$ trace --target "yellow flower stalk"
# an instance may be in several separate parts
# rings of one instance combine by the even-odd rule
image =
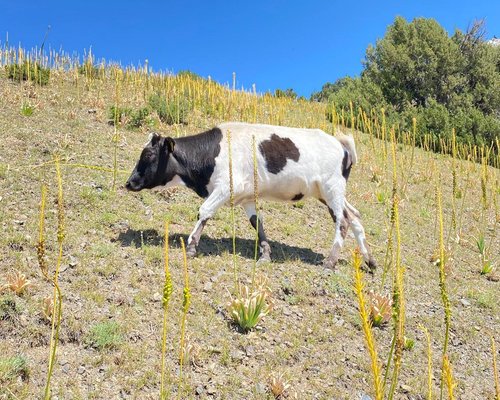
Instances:
[[[367,346],[370,355],[375,393],[375,400],[383,400],[383,388],[381,376],[381,371],[376,349],[368,313],[366,309],[366,303],[364,295],[364,289],[363,274],[361,267],[362,259],[358,251],[353,252],[353,263],[355,276],[354,277],[354,288],[358,298],[359,312],[361,318],[362,328]]]
[[[163,304],[163,316],[162,339],[161,366],[160,395],[161,400],[166,398],[165,388],[165,358],[166,348],[167,326],[167,321],[168,307],[173,288],[171,276],[169,269],[169,254],[168,250],[169,246],[168,240],[169,236],[169,227],[168,222],[165,222],[164,241],[164,263],[165,281],[163,291],[162,306]]]

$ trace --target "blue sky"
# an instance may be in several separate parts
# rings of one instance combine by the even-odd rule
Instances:
[[[475,19],[486,18],[488,37],[500,36],[500,1],[441,0],[331,1],[260,0],[246,1],[78,1],[4,1],[0,8],[0,42],[4,44],[8,33],[9,44],[29,48],[40,45],[49,24],[51,28],[46,44],[52,48],[80,54],[91,48],[96,57],[120,62],[124,65],[137,65],[147,59],[152,69],[175,72],[188,69],[205,77],[209,76],[222,83],[230,82],[235,71],[238,87],[250,88],[255,83],[258,91],[292,88],[298,93],[307,97],[328,81],[332,82],[346,75],[359,75],[366,48],[384,35],[386,29],[398,14],[409,20],[418,17],[430,17],[435,19],[451,34],[457,28],[463,30]]]

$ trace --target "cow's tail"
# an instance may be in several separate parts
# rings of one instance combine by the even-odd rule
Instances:
[[[345,134],[339,131],[338,130],[336,137],[339,141],[344,149],[348,153],[350,160],[350,164],[352,165],[356,164],[357,160],[357,156],[354,139],[353,137],[349,135],[345,135]]]

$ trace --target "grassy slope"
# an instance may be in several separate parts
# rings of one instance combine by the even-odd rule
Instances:
[[[268,276],[276,307],[256,331],[245,335],[237,332],[227,319],[225,308],[233,284],[229,209],[222,209],[207,226],[200,246],[201,256],[189,262],[192,290],[192,304],[186,328],[191,342],[200,348],[197,365],[188,368],[184,397],[237,399],[268,398],[264,391],[271,372],[284,372],[297,396],[304,399],[356,398],[361,393],[371,393],[370,361],[364,346],[352,285],[352,266],[342,261],[334,274],[317,265],[328,251],[333,237],[331,220],[323,205],[309,200],[300,208],[289,204],[265,203],[262,207],[275,261],[261,269]],[[163,224],[166,217],[171,218],[171,266],[174,282],[174,298],[169,323],[168,369],[171,382],[179,368],[177,363],[182,275],[179,235],[186,237],[193,227],[201,200],[186,189],[130,194],[120,188],[111,191],[112,174],[85,169],[64,167],[63,173],[67,226],[64,262],[59,281],[64,295],[63,323],[53,386],[57,398],[158,398],[161,309]],[[0,221],[3,233],[0,238],[0,275],[17,268],[34,283],[26,295],[15,298],[18,309],[11,318],[0,321],[0,353],[4,356],[25,355],[31,375],[28,381],[9,380],[0,391],[0,397],[33,398],[41,393],[45,382],[50,328],[41,316],[41,301],[52,292],[50,285],[42,280],[38,270],[35,249],[41,181],[50,186],[47,213],[47,245],[51,266],[55,261],[56,186],[54,168],[32,166],[49,160],[56,150],[73,162],[112,167],[112,127],[107,124],[106,109],[113,102],[112,85],[77,90],[69,78],[61,77],[43,89],[15,84],[0,76]],[[425,338],[417,324],[427,326],[432,337],[435,387],[437,392],[444,326],[437,269],[428,262],[437,247],[433,180],[438,172],[442,174],[447,228],[449,224],[451,197],[451,159],[418,151],[400,207],[407,308],[407,335],[417,341],[413,350],[405,352],[397,398],[424,398],[426,370]],[[489,337],[500,331],[497,283],[481,277],[475,241],[479,229],[485,230],[491,256],[498,263],[500,245],[491,198],[486,227],[481,229],[479,169],[470,164],[459,163],[459,188],[466,190],[466,175],[470,175],[466,196],[460,245],[455,244],[448,276],[452,306],[451,361],[458,386],[455,392],[463,399],[494,398]],[[382,266],[387,241],[388,205],[376,199],[384,196],[389,202],[392,177],[381,156],[382,144],[375,142],[376,152],[371,150],[367,136],[356,135],[360,163],[353,169],[348,190],[350,201],[359,208],[376,258]],[[243,280],[251,276],[254,234],[242,210],[236,210],[238,264]],[[96,323],[113,320],[121,327],[122,340],[112,349],[100,351],[88,345],[89,332]],[[118,151],[119,169],[131,170],[146,138],[145,133],[122,130]],[[161,127],[164,132],[175,135],[193,133],[216,122],[194,112],[188,125],[175,128]],[[385,359],[390,343],[391,329],[374,329],[380,356]],[[291,125],[314,125],[306,108],[303,115],[292,114],[284,121]],[[37,105],[31,118],[19,114],[23,98]],[[381,289],[382,268],[366,280],[368,288]],[[349,237],[342,254],[348,259],[355,242]],[[498,171],[490,170],[490,182],[498,179]],[[399,153],[403,160],[408,160],[408,150]],[[119,185],[129,176],[120,173]],[[390,291],[390,277],[383,290]],[[375,173],[381,182],[371,179]]]

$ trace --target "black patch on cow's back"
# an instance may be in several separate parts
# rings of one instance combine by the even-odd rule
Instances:
[[[259,145],[259,150],[263,156],[266,162],[266,168],[270,173],[277,174],[283,170],[286,165],[288,159],[298,162],[300,155],[299,149],[295,145],[291,139],[287,138],[282,138],[275,134],[272,134],[270,139],[262,141]]]
[[[344,150],[344,156],[342,162],[342,174],[346,181],[348,180],[350,173],[352,165],[351,158],[347,150]]]
[[[301,193],[299,193],[295,195],[291,200],[294,201],[298,201],[300,200],[305,196]]]
[[[207,187],[215,167],[215,158],[219,155],[221,147],[220,144],[223,136],[221,130],[216,127],[208,131],[195,135],[175,139],[175,148],[172,154],[178,162],[181,168],[179,175],[186,185],[188,187],[192,189],[200,196],[205,198],[209,195]]]

